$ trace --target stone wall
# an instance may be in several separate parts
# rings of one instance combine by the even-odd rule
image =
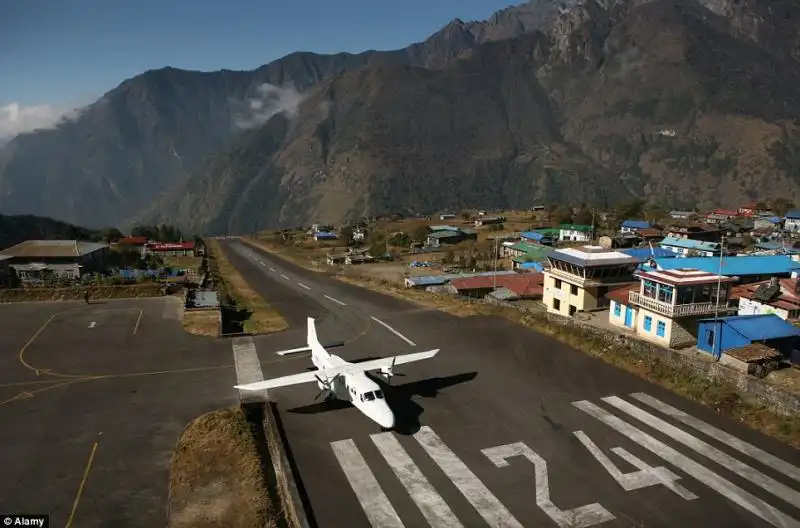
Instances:
[[[790,415],[800,413],[800,394],[793,393],[766,381],[746,375],[716,361],[707,361],[679,351],[665,348],[607,330],[595,327],[578,320],[546,312],[542,309],[532,309],[516,306],[512,303],[488,299],[480,301],[519,310],[543,322],[570,328],[571,332],[614,346],[625,346],[635,353],[644,357],[656,358],[678,370],[691,375],[699,376],[727,383],[733,386],[742,397],[753,398],[777,414]]]

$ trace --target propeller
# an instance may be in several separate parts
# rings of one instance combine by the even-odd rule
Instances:
[[[330,392],[330,382],[323,380],[318,376],[315,375],[315,377],[322,386],[322,388],[315,397],[314,400],[315,402],[319,400],[319,399],[324,393],[329,392]]]

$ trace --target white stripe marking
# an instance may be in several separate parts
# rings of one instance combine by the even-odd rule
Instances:
[[[259,262],[262,266],[266,266],[266,265],[263,261],[259,261]]]
[[[89,323],[88,328],[94,328],[96,324],[96,321],[95,323],[94,321]]]
[[[270,271],[274,272],[277,270],[274,268],[270,267],[270,269],[269,267]]]
[[[633,393],[632,397],[669,416],[674,419],[724,443],[734,449],[757,460],[767,466],[788,476],[796,481],[800,481],[800,468],[774,456],[711,425],[681,411],[645,393]]]
[[[289,279],[290,281],[289,277],[283,274],[279,275],[284,279],[288,281]]]
[[[347,439],[331,443],[331,447],[370,523],[375,528],[403,528],[404,526],[395,510],[374,476],[352,439]]]
[[[240,385],[255,383],[263,380],[263,374],[254,343],[252,337],[241,337],[233,339],[232,344],[237,380],[237,384]],[[267,390],[253,391],[246,391],[240,390],[240,400],[244,402],[263,401],[267,401],[268,397]]]
[[[459,528],[463,526],[443,499],[436,491],[398,441],[392,434],[388,432],[370,435],[373,441],[428,522],[433,527],[448,527]]]
[[[608,425],[641,446],[665,460],[753,514],[773,525],[782,528],[800,528],[800,523],[769,504],[763,501],[667,445],[590,402],[584,401],[572,402],[574,406]]]
[[[699,497],[675,482],[681,478],[663,466],[652,467],[620,446],[610,450],[640,471],[623,473],[611,460],[584,432],[579,430],[573,433],[607,471],[626,492],[661,484],[686,500],[693,500]]]
[[[793,505],[800,505],[800,493],[762,473],[754,468],[740,461],[676,427],[641,409],[615,396],[602,398],[607,403],[663,433],[680,443],[705,456],[745,479],[750,481],[765,490]]]
[[[416,344],[398,331],[386,323],[375,317],[371,317],[371,319],[377,322],[386,328],[391,332],[407,343],[411,346],[416,346]]]
[[[347,305],[343,302],[330,296],[324,294],[323,296],[328,299],[342,306],[346,306]]]
[[[304,284],[298,282],[297,284],[301,287],[307,290],[311,290],[311,288]]]
[[[413,435],[429,455],[450,479],[486,522],[492,527],[523,528],[510,512],[477,477],[441,440],[429,426],[422,426],[418,432]]]

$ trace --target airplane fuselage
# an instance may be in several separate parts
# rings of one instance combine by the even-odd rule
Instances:
[[[361,412],[384,428],[391,429],[395,423],[395,418],[385,399],[383,392],[379,385],[367,376],[364,371],[355,367],[350,371],[346,371],[342,374],[335,377],[330,383],[328,388],[332,396],[340,400],[351,402]],[[317,369],[322,370],[330,368],[344,366],[349,363],[335,354],[330,354],[326,357],[320,357],[312,356],[312,361]],[[325,385],[317,380],[318,387],[322,390],[326,389]]]

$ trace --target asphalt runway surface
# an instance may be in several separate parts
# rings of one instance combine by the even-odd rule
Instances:
[[[237,241],[221,242],[233,264],[268,301],[274,298],[293,326],[283,334],[253,339],[266,378],[301,372],[312,366],[307,354],[276,359],[275,350],[305,346],[305,316],[318,317],[318,332],[322,343],[344,343],[330,351],[352,360],[438,348],[442,351],[431,360],[401,366],[386,393],[399,421],[395,432],[385,432],[348,404],[316,402],[316,383],[271,390],[312,525],[321,527],[482,526],[624,526],[629,527],[692,526],[800,526],[800,452],[702,407],[544,336],[495,317],[459,318],[348,285],[322,274],[308,271]]]
[[[203,413],[238,403],[230,341],[191,336],[182,330],[179,318],[181,302],[175,298],[97,301],[89,305],[78,302],[9,304],[0,305],[0,497],[0,513],[50,514],[50,526],[96,527],[165,526],[169,463],[180,433],[188,422]]]

